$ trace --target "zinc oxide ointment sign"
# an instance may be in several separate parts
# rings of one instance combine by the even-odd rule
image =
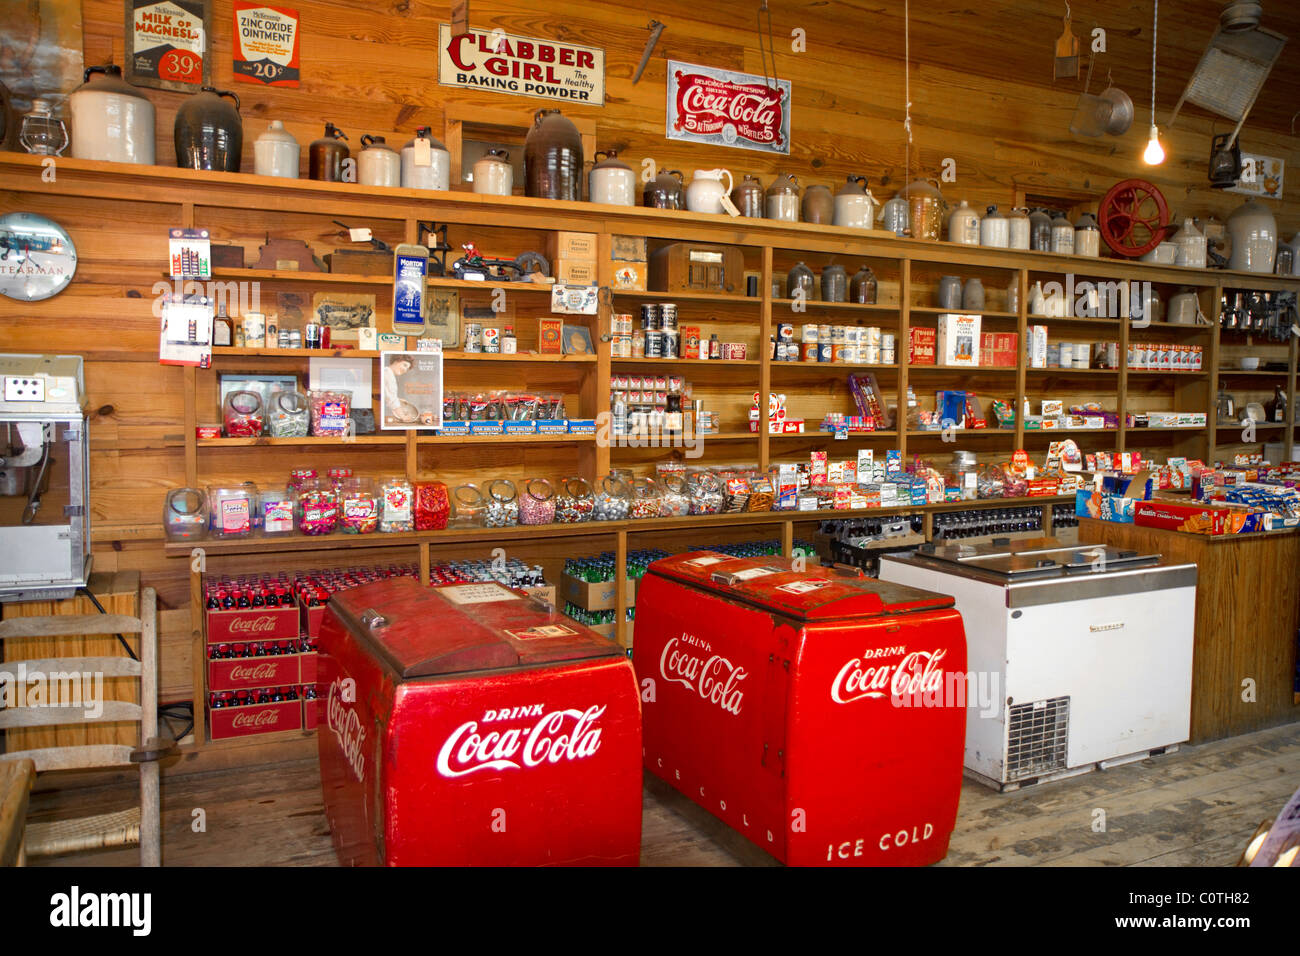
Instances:
[[[440,45],[439,84],[603,106],[605,87],[605,55],[602,49],[545,39],[516,36],[499,31],[472,30],[454,38],[449,24],[442,24],[439,31]]]

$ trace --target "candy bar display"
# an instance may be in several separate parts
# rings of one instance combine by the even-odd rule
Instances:
[[[524,482],[519,496],[518,519],[520,524],[531,525],[550,524],[556,520],[556,498],[555,491],[550,482],[542,478],[532,478]]]
[[[252,483],[246,483],[237,487],[217,487],[208,489],[208,500],[210,504],[210,532],[215,537],[234,537],[249,535],[253,529],[253,519],[257,489]]]
[[[259,497],[258,511],[262,533],[267,535],[290,534],[297,528],[298,493],[287,487],[283,489],[272,489],[263,491]]]
[[[595,497],[590,484],[582,477],[571,477],[561,482],[555,496],[555,520],[560,523],[578,523],[592,520],[595,508]]]
[[[615,435],[654,435],[666,432],[677,433],[687,430],[687,420],[694,415],[686,410],[692,408],[692,387],[681,375],[629,375],[618,373],[610,377],[611,433]]]
[[[420,481],[415,483],[413,487],[400,477],[389,481],[386,485],[394,496],[399,497],[403,489],[413,495],[414,507],[414,527],[417,531],[440,530],[445,529],[449,524],[452,506],[449,490],[444,483],[436,481]],[[399,507],[395,507],[394,515],[399,519],[395,524],[409,524],[409,519],[402,520],[403,510]],[[408,508],[412,499],[408,496]],[[390,530],[400,530],[396,526]],[[381,530],[385,529],[381,521]]]
[[[568,419],[563,395],[557,393],[523,392],[497,390],[476,392],[443,391],[443,424],[437,433],[445,435],[564,433],[574,431],[574,423]]]

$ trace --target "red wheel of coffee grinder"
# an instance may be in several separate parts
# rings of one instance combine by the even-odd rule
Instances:
[[[1103,240],[1114,253],[1125,258],[1138,258],[1156,248],[1171,229],[1169,209],[1163,195],[1154,184],[1140,179],[1130,179],[1118,183],[1107,192],[1100,202],[1097,218]]]

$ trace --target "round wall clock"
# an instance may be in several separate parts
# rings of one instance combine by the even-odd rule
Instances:
[[[22,301],[36,301],[49,298],[59,293],[71,282],[76,270],[77,256],[75,247],[68,233],[57,223],[33,213],[14,212],[0,216],[0,294]]]

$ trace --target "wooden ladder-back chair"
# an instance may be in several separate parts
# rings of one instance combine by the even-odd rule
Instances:
[[[120,744],[91,744],[0,752],[0,761],[31,761],[37,772],[138,766],[140,770],[141,805],[122,811],[77,819],[26,825],[25,850],[27,857],[83,851],[103,847],[139,844],[142,867],[161,865],[159,760],[169,748],[158,739],[156,593],[151,587],[141,591],[139,617],[117,614],[101,614],[19,617],[0,621],[0,640],[76,635],[140,634],[139,660],[123,657],[59,657],[3,662],[3,669],[14,675],[15,664],[24,663],[28,673],[95,673],[107,678],[131,677],[140,679],[139,702],[103,700],[100,716],[91,717],[84,706],[12,707],[0,710],[0,729],[128,721],[140,723],[139,747]]]

